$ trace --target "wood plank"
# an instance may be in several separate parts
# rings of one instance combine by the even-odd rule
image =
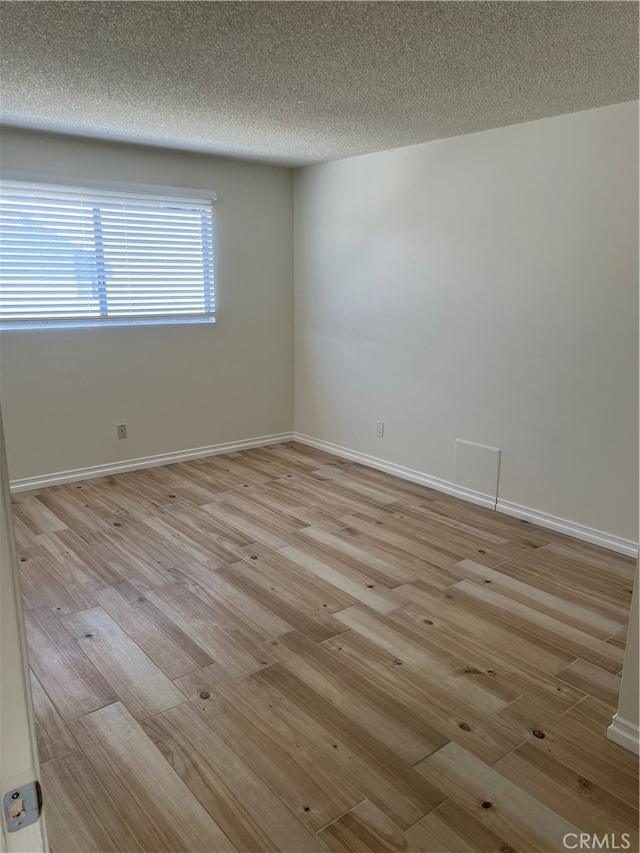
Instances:
[[[119,475],[93,479],[87,483],[73,484],[73,488],[77,490],[84,496],[88,496],[89,502],[102,507],[105,512],[103,518],[112,519],[124,511],[128,515],[138,520],[162,514],[161,505],[148,498],[147,490],[143,487],[142,492],[130,487],[124,473]],[[109,506],[114,506],[119,509],[113,514],[109,515]]]
[[[246,464],[250,464],[252,468],[266,474],[270,483],[285,478],[292,478],[298,475],[304,467],[304,466],[290,464],[281,459],[274,458],[268,454],[268,447],[262,448],[255,448],[241,452],[242,459]]]
[[[277,581],[269,571],[269,561],[261,558],[257,569],[252,569],[248,562],[241,561],[218,571],[222,577],[296,630],[317,642],[321,641],[344,631],[344,626],[333,617],[331,608],[332,598],[322,603],[327,606],[318,608],[313,600],[309,601],[302,590],[299,591],[283,578]],[[307,591],[312,592],[312,587],[309,583]]]
[[[269,488],[283,499],[295,502],[297,506],[308,507],[317,511],[329,511],[335,519],[349,514],[353,509],[352,505],[342,502],[337,497],[329,503],[315,492],[316,480],[303,474],[298,474],[297,478],[276,481],[270,484]],[[371,510],[376,508],[374,504],[369,504]]]
[[[357,476],[361,481],[385,485],[385,489],[390,490],[400,501],[429,504],[435,498],[442,494],[428,487],[399,478],[373,468],[357,463],[351,463],[347,470],[350,475]]]
[[[217,501],[203,506],[204,510],[211,514],[215,519],[221,521],[255,541],[276,549],[286,546],[290,541],[289,535],[281,532],[276,533],[272,531],[268,523],[246,511],[238,508],[226,501]]]
[[[226,473],[230,473],[244,484],[250,483],[260,486],[271,482],[273,477],[257,469],[246,461],[245,453],[239,452],[231,452],[208,460],[208,468],[213,463],[216,469]],[[244,489],[239,489],[236,491],[244,491]]]
[[[380,519],[388,522],[399,532],[416,536],[422,541],[428,541],[430,545],[437,547],[446,552],[452,552],[492,566],[504,561],[505,557],[499,550],[510,545],[504,538],[481,532],[469,525],[463,525],[459,521],[455,527],[451,520],[432,512],[417,513],[415,508],[389,507],[392,512],[386,519]]]
[[[251,683],[272,688],[281,698],[275,710],[303,731],[311,719],[315,727],[315,746],[321,750],[327,762],[333,763],[369,799],[404,830],[445,798],[440,789],[432,784],[424,785],[420,777],[408,763],[399,758],[364,727],[355,723],[280,665],[277,664],[251,676]]]
[[[308,491],[312,500],[328,504],[335,503],[344,507],[347,513],[366,513],[370,511],[375,511],[380,508],[379,499],[374,499],[369,495],[360,494],[344,486],[341,478],[331,479],[319,479],[311,475],[300,479],[302,486]]]
[[[280,534],[286,539],[288,535],[296,532],[307,525],[304,523],[279,512],[255,499],[259,493],[255,491],[232,491],[225,496],[225,503],[245,513],[259,523],[266,526],[276,534]]]
[[[377,853],[392,853],[410,850],[402,831],[379,809],[371,801],[365,800],[319,832],[318,836],[329,850],[338,853],[373,851]]]
[[[20,504],[32,497],[37,496],[42,490],[26,491],[11,494],[11,505],[12,519],[16,538],[16,542],[18,549],[29,546],[34,544],[34,538],[38,535],[33,528],[33,525],[29,526],[25,523],[24,514],[18,511]]]
[[[451,696],[449,692],[427,674],[418,672],[405,665],[403,661],[372,643],[356,632],[350,631],[324,642],[322,646],[342,661],[351,671],[359,674],[385,694],[400,697],[404,705],[423,717],[424,721],[449,739],[453,740],[490,764],[516,747],[522,740],[508,726],[478,711],[474,705]]]
[[[73,721],[72,732],[114,803],[120,815],[127,815],[127,823],[140,841],[143,850],[169,853],[204,853],[232,851],[235,847],[120,702]]]
[[[421,644],[419,636],[411,628],[389,624],[385,617],[358,605],[336,613],[336,619],[397,657],[405,663],[422,673],[426,673],[438,683],[445,685],[455,698],[475,704],[486,713],[492,713],[505,707],[511,700],[493,692],[490,687],[475,682],[471,676],[459,668],[448,665],[432,654]]]
[[[27,558],[24,550],[17,552],[23,555],[19,557],[20,582],[21,598],[24,609],[32,609],[47,606],[47,602],[43,594],[41,583],[41,576],[37,568],[32,566],[25,571],[22,563],[26,562]]]
[[[212,663],[213,659],[159,609],[141,593],[128,583],[124,583],[117,586],[96,592],[95,597],[100,605],[164,673],[171,680]]]
[[[167,541],[187,556],[182,562],[200,562],[213,568],[221,567],[236,559],[236,555],[213,541],[207,532],[193,526],[183,518],[172,513],[168,513],[163,516],[144,520],[143,524],[149,527],[163,541]]]
[[[243,555],[243,559],[256,578],[263,578],[269,589],[275,585],[280,591],[281,597],[287,592],[293,594],[297,608],[325,616],[357,603],[357,599],[323,579],[307,571],[297,563],[291,560],[279,551],[275,551],[263,545],[248,546]],[[238,564],[234,564],[234,568],[238,568]]]
[[[450,621],[441,615],[441,610],[448,614],[449,608],[434,609],[410,604],[389,615],[388,623],[392,626],[408,626],[419,635],[421,644],[445,663],[469,676],[474,681],[510,701],[525,693],[530,696],[546,703],[549,709],[561,714],[584,697],[583,692],[559,681],[538,666],[539,653],[537,647],[517,642],[517,638],[513,638],[512,648],[505,644],[500,649],[491,643],[478,644],[478,636],[464,618],[460,622]]]
[[[219,571],[214,571],[199,564],[191,563],[176,573],[176,579],[180,576],[187,584],[191,583],[190,589],[197,595],[204,590],[209,596],[214,596],[219,606],[223,606],[243,631],[259,636],[262,640],[279,636],[292,630],[291,626],[225,578]]]
[[[234,561],[242,555],[242,548],[254,542],[251,538],[214,517],[199,506],[186,501],[180,501],[167,508],[169,516],[175,516],[199,532],[208,535],[208,553],[215,557],[223,564]]]
[[[404,570],[412,576],[411,582],[419,580],[441,589],[446,588],[462,578],[453,571],[451,566],[445,568],[409,553],[397,546],[375,537],[375,530],[370,533],[363,528],[359,529],[347,525],[334,533],[337,538],[356,546],[366,555],[365,560],[381,560],[385,563],[394,565]]]
[[[65,721],[71,720],[116,701],[115,692],[80,649],[53,613],[47,607],[25,611],[25,618],[30,664],[35,674]]]
[[[233,471],[243,470],[247,472],[247,478],[250,474],[255,480],[258,485],[265,486],[282,476],[283,464],[279,462],[267,470],[263,465],[256,464],[256,459],[262,459],[261,453],[263,448],[258,447],[251,450],[246,450],[234,451],[217,457],[217,461],[221,463],[227,462],[232,467]]]
[[[452,800],[447,800],[407,830],[405,836],[409,848],[418,850],[424,853],[488,853],[513,853],[514,849],[485,825]],[[526,847],[520,849],[525,850],[530,849]]]
[[[560,618],[563,622],[604,641],[622,628],[620,622],[605,617],[585,608],[518,580],[496,569],[488,568],[470,560],[464,560],[454,566],[466,579],[486,584],[488,578],[493,583],[492,591],[497,591],[508,598],[534,608],[538,611],[556,618]]]
[[[35,729],[39,763],[44,763],[67,754],[78,748],[66,725],[35,675],[31,671],[30,676],[35,723]]]
[[[101,549],[91,548],[85,540],[72,530],[63,530],[54,534],[39,536],[39,541],[54,557],[61,581],[70,585],[83,587],[86,591],[91,592],[122,581],[124,576],[119,571],[123,566],[122,562],[113,559]]]
[[[287,715],[280,710],[286,699],[268,684],[255,682],[253,676],[238,681],[230,681],[212,666],[179,679],[180,684],[206,717],[208,723],[255,773],[274,791],[304,825],[312,831],[316,831],[362,800],[364,796],[346,776],[334,760],[328,760],[320,745],[325,730],[294,706],[289,707]]]
[[[194,460],[193,465],[200,469],[219,486],[219,493],[235,490],[242,490],[254,488],[256,484],[254,480],[245,478],[241,473],[234,473],[233,466],[226,462],[226,455],[224,460],[220,460],[215,457],[212,457],[200,460]]]
[[[158,474],[159,469],[155,467],[127,472],[117,476],[132,493],[144,494],[152,503],[158,506],[162,506],[187,499],[182,494],[178,494],[172,485],[167,484],[167,474]]]
[[[301,635],[293,633],[267,642],[265,646],[290,672],[356,723],[365,726],[372,735],[401,758],[412,764],[427,756],[446,743],[448,739],[425,722],[422,716],[415,713],[403,703],[401,695],[389,695],[379,690],[360,675],[344,666],[338,657],[329,653]]]
[[[80,534],[105,529],[106,525],[103,520],[92,512],[90,506],[87,506],[77,498],[73,491],[54,487],[42,493],[37,499],[42,505],[52,513],[67,527]]]
[[[261,448],[263,452],[270,457],[282,460],[289,464],[298,465],[302,469],[313,470],[321,465],[332,463],[343,466],[348,469],[352,463],[324,451],[320,451],[298,442],[293,441]]]
[[[401,502],[391,508],[393,513],[391,521],[395,518],[402,519],[407,526],[413,526],[420,530],[427,528],[432,524],[439,530],[446,529],[458,537],[469,538],[473,544],[478,540],[482,540],[485,549],[495,548],[508,542],[504,532],[500,535],[487,531],[480,522],[470,523],[457,518],[452,518],[440,512],[434,511],[430,501],[417,504],[413,501]],[[539,537],[539,546],[549,541],[545,538]]]
[[[199,583],[192,578],[199,568],[198,564],[191,564],[183,569],[177,582],[206,605],[214,615],[216,625],[229,636],[236,637],[241,644],[253,651],[267,636],[264,631],[254,625],[240,612],[226,606],[225,602],[211,589]],[[207,567],[202,567],[203,572],[207,572]]]
[[[497,714],[498,718],[511,727],[513,731],[538,748],[635,807],[637,803],[638,779],[638,763],[636,758],[606,738],[606,731],[611,719],[610,708],[591,697],[587,697],[560,717],[551,714],[543,704],[524,696]]]
[[[339,513],[329,507],[322,509],[302,504],[289,494],[286,489],[278,490],[273,483],[273,488],[252,492],[252,500],[262,506],[275,511],[299,524],[300,528],[310,525],[317,529],[333,531],[342,527],[341,523],[337,520]]]
[[[570,537],[561,535],[553,531],[548,531],[549,545],[545,547],[545,554],[554,554],[570,558],[606,574],[613,573],[624,582],[633,583],[638,560]]]
[[[109,684],[133,717],[140,720],[184,702],[183,695],[154,663],[100,606],[59,618],[82,650]]]
[[[572,824],[456,744],[450,743],[419,764],[416,769],[434,784],[438,784],[448,796],[496,835],[503,839],[515,849],[522,849],[544,853],[563,850],[562,839],[568,833],[581,831]]]
[[[621,800],[590,778],[575,770],[546,751],[539,749],[531,743],[525,742],[516,750],[500,759],[494,766],[495,770],[584,831],[601,836],[612,832],[620,835],[624,832],[629,832],[632,839],[631,849],[637,849],[638,831],[638,809]]]
[[[84,538],[90,549],[102,548],[127,567],[121,577],[142,591],[161,585],[169,579],[165,569],[177,567],[189,560],[189,556],[185,551],[181,551],[173,540],[163,539],[159,541],[157,534],[141,524],[128,524],[126,530],[115,529],[109,532],[92,534]]]
[[[561,681],[575,687],[583,692],[592,696],[606,704],[612,709],[617,710],[621,678],[586,661],[578,659],[558,673],[557,678]]]
[[[623,656],[618,649],[556,618],[548,616],[536,609],[520,603],[493,590],[489,591],[483,586],[467,581],[462,581],[451,588],[450,593],[470,602],[480,610],[491,614],[504,622],[523,628],[526,632],[542,638],[564,650],[616,674],[621,669]]]
[[[103,786],[95,771],[80,751],[75,751],[67,755],[41,765],[40,772],[47,826],[47,833],[52,853],[136,853],[149,850],[132,831],[129,820],[123,820],[123,813],[116,805]]]
[[[629,607],[631,583],[626,568],[623,573],[611,571],[605,573],[600,569],[587,563],[580,558],[569,558],[549,550],[547,545],[533,552],[523,551],[518,557],[509,560],[509,565],[521,569],[530,570],[549,577],[564,588],[571,590],[572,595],[578,594],[581,590],[587,592],[592,597],[599,596],[602,601]]]
[[[553,675],[573,661],[576,657],[569,652],[564,651],[546,639],[529,633],[518,623],[502,624],[497,621],[492,613],[474,607],[463,597],[458,596],[455,585],[442,590],[436,590],[422,581],[416,581],[393,590],[398,597],[417,606],[426,613],[434,617],[434,624],[444,622],[451,625],[457,632],[470,638],[477,644],[499,656],[507,655],[517,660],[524,660],[528,663],[535,662],[536,669]],[[520,676],[524,675],[524,668],[520,666]]]
[[[566,578],[560,573],[555,573],[547,567],[536,566],[536,560],[527,560],[526,565],[522,565],[522,561],[512,561],[501,563],[499,567],[501,572],[564,599],[568,602],[576,603],[606,618],[626,623],[629,611],[630,597],[628,593],[624,596],[617,594],[612,597],[604,594],[603,589],[594,589],[589,586],[580,584],[578,578]],[[544,550],[539,548],[537,553]]]
[[[624,629],[618,632],[607,640],[607,642],[620,648],[624,650],[626,648],[627,630],[627,626]]]
[[[357,513],[341,518],[346,526],[365,532],[377,539],[381,540],[428,562],[441,567],[447,567],[453,565],[461,559],[462,555],[459,550],[453,551],[430,544],[428,537],[419,536],[415,531],[398,529],[397,522],[383,522],[367,516],[361,513]]]
[[[332,567],[324,556],[314,548],[291,546],[279,550],[279,553],[321,579],[343,591],[353,598],[382,613],[387,613],[402,605],[390,590],[375,583],[371,577],[343,565],[339,568]]]
[[[49,549],[42,544],[21,551],[19,566],[23,598],[28,609],[46,607],[59,613],[68,613],[94,606],[97,603],[92,592],[87,589],[83,583],[76,583],[74,578],[67,573],[63,562],[52,555]]]
[[[54,513],[41,502],[38,497],[32,496],[23,499],[21,502],[13,505],[13,513],[14,517],[21,521],[30,532],[36,535],[55,532],[66,529],[67,525]]]
[[[527,538],[537,531],[536,527],[529,522],[499,513],[494,510],[454,498],[434,491],[432,501],[428,503],[429,509],[449,519],[456,519],[472,525],[479,525],[486,531],[510,541],[517,540],[523,536]]]
[[[398,493],[381,482],[373,483],[362,478],[351,468],[345,471],[343,466],[328,465],[316,470],[311,474],[314,478],[331,482],[335,480],[336,485],[357,497],[365,498],[369,502],[385,507],[396,503],[399,498]]]
[[[562,715],[563,733],[566,740],[577,744],[587,744],[587,749],[596,760],[597,765],[603,776],[607,773],[608,768],[617,768],[613,793],[636,808],[638,804],[639,776],[640,767],[637,756],[614,743],[607,738],[607,729],[610,723],[610,708],[590,695]]]
[[[220,664],[214,662],[204,667],[193,671],[174,680],[174,684],[182,691],[184,695],[198,706],[202,706],[202,694],[207,693],[207,700],[212,695],[217,694],[221,685],[233,680],[233,676],[228,673]]]
[[[146,597],[212,658],[235,677],[241,677],[270,663],[274,660],[269,654],[237,632],[231,633],[224,628],[213,609],[200,598],[191,592],[183,584],[168,584],[146,593]]]
[[[169,500],[188,501],[199,506],[210,502],[212,498],[212,493],[209,487],[197,483],[192,479],[184,476],[176,464],[151,468],[148,473],[154,484],[161,490],[158,496],[159,502],[166,503],[162,498],[162,491],[168,493]],[[147,489],[147,480],[146,476],[142,488]]]
[[[394,549],[390,557],[382,549],[380,555],[376,554],[375,545],[370,541],[361,544],[351,531],[345,528],[334,533],[309,527],[300,531],[300,536],[309,544],[315,547],[316,551],[324,556],[330,556],[334,561],[370,576],[379,584],[392,588],[415,579],[422,575],[424,562],[404,554],[398,549]]]
[[[247,851],[288,851],[292,853],[321,850],[320,845],[262,780],[239,758],[235,752],[206,722],[193,706],[184,705],[156,716],[142,724],[142,728],[164,755],[195,796],[238,850]]]
[[[83,508],[91,512],[92,516],[105,520],[113,519],[118,516],[131,517],[124,508],[110,499],[98,485],[99,479],[77,483],[72,483],[53,488],[66,496],[68,500],[81,504]],[[45,495],[49,490],[44,490]],[[141,495],[141,501],[145,500]]]
[[[344,523],[362,532],[368,529],[371,536],[380,538],[389,544],[395,543],[399,547],[438,566],[448,568],[464,558],[469,558],[488,566],[495,566],[504,561],[505,557],[494,552],[484,539],[463,534],[457,535],[446,525],[435,522],[420,524],[406,517],[399,511],[390,512],[394,507],[389,507],[382,513],[361,513],[341,518]]]
[[[208,460],[205,458],[172,464],[172,468],[183,477],[201,488],[205,489],[210,494],[209,501],[215,495],[228,490],[229,486],[227,482],[221,483],[214,473],[206,467]]]

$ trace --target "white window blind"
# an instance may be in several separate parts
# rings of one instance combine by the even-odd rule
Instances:
[[[0,184],[0,321],[4,326],[79,325],[126,322],[198,322],[215,320],[212,200],[126,192],[100,190],[3,180]]]

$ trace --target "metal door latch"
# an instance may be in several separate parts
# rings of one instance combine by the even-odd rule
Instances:
[[[41,788],[37,781],[33,781],[5,793],[3,799],[3,805],[6,824],[8,832],[14,832],[36,822],[41,814],[42,804]]]

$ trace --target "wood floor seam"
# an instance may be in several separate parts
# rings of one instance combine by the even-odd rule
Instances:
[[[351,812],[354,808],[363,803],[366,802],[366,798],[364,798],[360,801],[350,808],[344,811],[344,812],[325,824],[315,831],[317,834],[345,816]]]

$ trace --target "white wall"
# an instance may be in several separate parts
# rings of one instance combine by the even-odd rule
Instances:
[[[293,422],[292,307],[292,174],[290,170],[188,153],[63,138],[5,129],[1,138],[1,168],[79,179],[86,177],[217,190],[217,301],[220,319],[217,325],[4,332],[1,340],[2,376],[0,385],[11,479],[22,478],[289,431]],[[128,440],[117,441],[115,424],[128,423]]]
[[[295,172],[295,419],[296,431],[452,482],[456,437],[501,448],[499,497],[637,542],[638,402],[638,103],[628,103],[306,168]],[[374,420],[385,420],[385,438],[375,438]]]

